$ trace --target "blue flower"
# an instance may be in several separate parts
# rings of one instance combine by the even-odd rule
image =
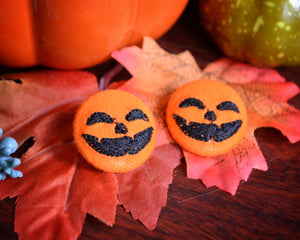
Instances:
[[[21,163],[20,159],[9,156],[16,151],[18,147],[18,145],[15,139],[11,137],[4,137],[0,142],[0,180],[2,180],[6,179],[7,174],[8,175],[13,178],[21,177],[23,176],[22,172],[12,169],[17,166]],[[3,132],[1,128],[0,129],[0,137],[2,136]]]

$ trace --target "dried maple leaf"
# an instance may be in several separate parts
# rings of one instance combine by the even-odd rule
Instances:
[[[0,182],[0,198],[17,196],[15,211],[15,230],[18,234],[20,239],[76,239],[80,233],[87,212],[109,225],[114,223],[117,200],[118,185],[114,174],[101,172],[92,167],[81,158],[74,146],[72,138],[72,123],[74,114],[79,104],[92,94],[98,91],[97,79],[94,75],[84,72],[43,71],[3,76],[0,82],[0,122],[5,134],[13,137],[21,144],[30,138],[34,138],[34,144],[22,157],[22,164],[16,168],[23,172],[23,178],[5,180]],[[14,79],[14,81],[3,79]]]
[[[183,151],[187,164],[187,174],[189,178],[201,179],[207,187],[216,186],[234,195],[241,180],[247,180],[253,168],[265,171],[267,167],[265,159],[259,148],[254,135],[255,129],[261,127],[276,127],[293,142],[300,140],[300,131],[297,126],[300,121],[300,114],[298,110],[288,105],[286,101],[297,94],[299,90],[295,84],[286,82],[275,70],[253,67],[245,64],[224,59],[212,63],[201,72],[190,53],[186,51],[179,54],[171,54],[163,50],[151,38],[144,38],[143,48],[129,47],[115,52],[111,55],[124,66],[132,74],[133,78],[121,86],[120,89],[130,92],[138,96],[148,104],[158,118],[157,124],[159,128],[158,139],[159,144],[170,142],[171,138],[164,122],[164,113],[170,96],[177,88],[190,81],[207,78],[225,82],[236,90],[244,101],[248,111],[248,128],[243,139],[236,147],[226,154],[216,157],[202,157]]]

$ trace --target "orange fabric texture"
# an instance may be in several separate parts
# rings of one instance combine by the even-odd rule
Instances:
[[[227,152],[235,146],[243,137],[246,129],[247,121],[247,112],[242,100],[238,94],[230,87],[224,83],[214,80],[206,80],[204,79],[191,82],[179,88],[170,98],[167,109],[166,118],[169,130],[172,136],[177,143],[188,152],[203,156],[216,156]]]
[[[156,134],[155,122],[152,114],[149,108],[139,99],[133,95],[123,91],[117,90],[106,90],[97,93],[88,98],[78,109],[74,119],[73,128],[74,141],[79,151],[87,161],[95,167],[104,171],[117,173],[126,172],[134,169],[143,164],[150,156],[155,146]]]

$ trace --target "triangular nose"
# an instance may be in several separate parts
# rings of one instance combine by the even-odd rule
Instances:
[[[216,116],[214,112],[213,111],[209,111],[209,110],[205,113],[204,118],[210,121],[215,121],[216,120]]]
[[[115,133],[120,134],[126,134],[128,131],[126,127],[123,123],[116,123],[115,129]]]

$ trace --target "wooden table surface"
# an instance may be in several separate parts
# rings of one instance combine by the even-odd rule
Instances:
[[[186,179],[186,166],[183,159],[181,165],[175,169],[173,182],[170,186],[169,191],[167,205],[162,209],[156,229],[151,231],[146,228],[138,221],[134,221],[129,213],[125,212],[121,206],[117,207],[116,224],[112,227],[108,227],[100,221],[88,215],[79,240],[102,239],[231,239],[300,239],[300,141],[292,145],[278,130],[271,128],[261,128],[256,130],[255,134],[260,147],[267,161],[269,168],[267,172],[253,170],[247,182],[241,183],[236,195],[232,196],[214,187],[206,189],[200,180]],[[159,44],[168,51],[177,52],[187,49],[193,54],[202,69],[209,63],[223,56],[213,43],[206,37],[199,25],[196,12],[195,3],[192,2],[176,25],[166,34],[158,40]],[[6,240],[17,239],[17,235],[14,231],[13,224],[14,205],[15,199],[0,200],[0,240]],[[289,81],[295,82],[300,87],[300,67],[281,68],[276,69]],[[90,69],[99,77],[113,65],[113,60]],[[298,95],[288,102],[300,110],[300,96]],[[0,71],[7,71],[7,69],[0,69]]]

